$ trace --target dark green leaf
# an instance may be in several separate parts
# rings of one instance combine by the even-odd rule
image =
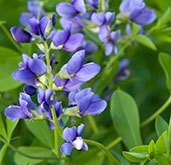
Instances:
[[[7,135],[4,124],[2,120],[1,113],[0,116],[0,135],[4,137],[6,139],[7,139]]]
[[[141,145],[142,141],[141,140],[140,130],[140,126],[138,110],[137,106],[133,98],[126,93],[120,90],[118,90],[114,92],[114,93],[111,100],[111,114],[113,121],[114,126],[116,129],[119,135],[122,137],[123,141],[128,148],[131,148],[138,145]]]
[[[158,116],[155,121],[155,127],[158,137],[165,131],[168,130],[168,125],[166,121],[160,116]]]
[[[12,73],[16,70],[18,66],[18,62],[21,61],[21,55],[16,52],[8,48],[2,47],[0,47],[0,53],[1,51],[0,60],[0,92],[3,92],[11,90],[16,88],[22,84],[16,81],[12,78]]]
[[[51,130],[50,132],[50,127],[48,126],[46,121],[45,120],[41,120],[33,121],[25,120],[26,125],[27,127],[34,136],[38,139],[46,146],[50,148],[53,148],[53,137],[52,139],[53,135]]]
[[[39,163],[43,163],[41,162],[45,161],[44,156],[45,158],[50,157],[54,156],[53,155],[51,151],[45,148],[37,147],[19,147],[18,150],[23,153],[29,156],[35,157],[39,157],[41,159],[35,159],[29,158],[20,154],[16,153],[14,157],[15,163],[18,165],[23,165],[29,163],[33,165]]]

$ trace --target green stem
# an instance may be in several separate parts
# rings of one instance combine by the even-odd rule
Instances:
[[[88,119],[93,131],[95,132],[93,133],[97,133],[98,131],[99,130],[95,120],[93,117],[94,116],[88,116]]]
[[[60,140],[59,137],[62,136],[61,129],[59,125],[59,123],[57,119],[56,113],[54,108],[52,106],[51,112],[52,110],[52,114],[53,122],[55,125],[54,134],[55,148],[55,152],[58,158],[60,158],[60,147],[59,143],[60,145],[59,140]],[[53,87],[53,81],[51,75],[50,57],[50,51],[48,46],[46,42],[45,43],[45,50],[46,60],[48,71],[48,86],[51,90]]]
[[[19,52],[22,52],[22,50],[18,44],[16,44],[16,42],[12,39],[11,35],[4,25],[2,24],[4,23],[0,23],[0,27],[6,35],[11,42]]]
[[[0,141],[7,145],[8,147],[16,153],[17,153],[25,157],[32,159],[42,159],[40,160],[44,159],[48,159],[46,160],[51,159],[56,159],[56,157],[37,157],[29,155],[26,154],[20,151],[13,146],[9,143],[4,140],[5,139],[0,138]]]
[[[163,112],[164,112],[165,109],[170,105],[171,105],[171,95],[164,104],[151,116],[142,123],[141,123],[140,127],[142,128],[149,124],[150,123],[159,115]],[[109,150],[115,146],[122,141],[122,138],[121,137],[117,137],[116,139],[109,144],[107,146],[108,151]]]
[[[140,127],[142,128],[149,124],[150,123],[158,116],[163,112],[164,112],[166,108],[170,105],[171,105],[171,95],[166,102],[151,116],[142,123]]]
[[[105,146],[100,143],[96,142],[97,141],[89,140],[85,139],[85,142],[90,145],[94,146],[101,150],[108,158],[112,163],[116,165],[120,165],[119,161],[105,148]]]

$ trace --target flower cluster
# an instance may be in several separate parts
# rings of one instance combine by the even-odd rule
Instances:
[[[88,115],[97,115],[103,112],[107,105],[106,101],[99,98],[99,96],[93,93],[91,88],[82,89],[82,85],[96,76],[100,71],[100,66],[93,62],[84,63],[86,56],[90,53],[97,51],[97,46],[91,41],[86,41],[84,37],[84,29],[90,24],[99,29],[98,35],[101,42],[105,43],[105,54],[109,55],[113,52],[118,53],[117,42],[121,36],[121,31],[115,28],[118,21],[126,17],[128,20],[143,26],[152,23],[155,19],[155,15],[154,11],[147,8],[142,0],[123,0],[120,7],[121,13],[116,16],[115,13],[107,12],[98,12],[99,5],[98,0],[86,0],[87,4],[85,4],[84,0],[71,0],[71,2],[65,2],[59,3],[56,7],[57,14],[61,16],[60,22],[63,28],[64,29],[56,29],[56,14],[54,14],[49,18],[43,9],[43,4],[36,0],[28,2],[28,12],[23,13],[20,18],[20,22],[26,27],[23,28],[15,26],[11,28],[11,33],[15,41],[22,43],[34,43],[38,46],[40,54],[35,54],[31,57],[26,54],[22,54],[23,61],[19,63],[19,68],[12,75],[14,79],[25,84],[24,88],[24,92],[20,94],[19,101],[19,105],[11,105],[5,109],[5,114],[10,120],[25,119],[34,119],[32,120],[47,118],[53,130],[56,126],[54,120],[59,122],[60,127],[65,126],[62,120],[63,116],[69,116],[82,117]],[[71,152],[73,147],[79,150],[88,150],[88,147],[81,136],[84,126],[82,123],[79,127],[64,128],[63,133],[63,137],[66,142],[61,147],[61,152],[68,156]],[[58,64],[53,53],[51,55],[51,50],[58,50],[60,49],[72,53],[71,57],[65,65],[60,68],[58,72],[54,74],[54,65]],[[123,62],[115,79],[116,83],[120,77],[126,77],[130,74],[125,69],[129,63]],[[60,91],[64,92],[64,96],[67,92],[68,106],[64,107],[62,102],[58,97],[58,92]],[[32,100],[32,95],[36,96],[37,100]],[[88,9],[86,7],[88,3]],[[55,117],[53,114],[55,112]]]

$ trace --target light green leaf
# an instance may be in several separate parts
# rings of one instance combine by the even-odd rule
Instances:
[[[156,46],[154,44],[151,40],[151,38],[150,40],[147,36],[143,35],[137,35],[132,38],[136,41],[137,41],[141,44],[153,50],[157,50]]]
[[[41,159],[34,159],[26,157],[20,154],[16,153],[14,157],[14,160],[17,165],[21,165],[24,164],[22,165],[29,163],[32,165],[36,164],[41,163],[46,160],[42,158],[47,157],[45,158],[50,157],[54,156],[53,155],[51,151],[45,148],[39,147],[19,147],[18,150],[23,153],[27,155],[35,157],[39,157]]]
[[[142,143],[140,132],[140,124],[138,110],[137,106],[133,98],[126,93],[120,90],[116,90],[113,94],[111,101],[111,111],[110,111],[114,126],[119,135],[121,136],[125,145],[129,148],[131,148],[138,145],[141,145]]]
[[[4,144],[1,149],[0,152],[0,164],[4,163],[3,162],[3,160],[5,156],[6,151],[8,147],[8,145],[6,144]]]
[[[171,91],[171,64],[170,66],[171,62],[171,56],[165,53],[160,53],[159,55],[159,59],[160,63],[164,70],[166,75],[167,82],[167,86],[170,91]]]
[[[163,133],[158,139],[156,143],[156,154],[162,154],[167,153],[167,146],[168,136],[168,132],[167,131],[163,132]]]
[[[10,139],[14,130],[17,125],[19,120],[15,121],[12,121],[7,118],[6,117],[7,131],[8,139]]]
[[[148,153],[153,156],[154,154],[155,156],[155,144],[153,140],[151,140],[149,145],[148,146]]]
[[[39,140],[46,146],[50,148],[54,148],[53,143],[53,137],[52,139],[53,135],[51,130],[50,132],[50,127],[48,126],[46,121],[45,120],[41,120],[33,121],[25,120],[26,125],[27,127],[34,136]]]
[[[0,78],[0,92],[4,92],[7,91],[14,89],[21,85],[22,84],[16,81],[12,78],[12,74],[18,67],[18,62],[21,61],[21,55],[11,49],[3,47],[0,47]]]
[[[171,157],[171,118],[170,118],[168,130],[168,142],[167,146],[168,150],[167,152]]]
[[[147,153],[146,155],[146,153],[142,153],[130,152],[124,152],[126,151],[122,152],[125,158],[130,161],[133,162],[142,162],[146,160]]]
[[[144,152],[148,153],[148,145],[139,145],[141,146],[137,146],[130,149],[131,152],[143,152],[146,153]]]
[[[166,121],[160,116],[158,116],[155,121],[155,127],[158,137],[165,131],[168,130],[168,125]]]

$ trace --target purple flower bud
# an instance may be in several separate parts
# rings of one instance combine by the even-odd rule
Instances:
[[[24,92],[29,95],[31,96],[35,94],[36,94],[36,88],[32,86],[26,85],[24,87]]]
[[[13,26],[15,27],[13,27],[10,29],[12,36],[13,37],[15,41],[22,43],[30,43],[32,39],[32,35],[28,32],[21,28],[17,27]]]
[[[90,41],[86,41],[84,44],[83,48],[85,49],[86,54],[91,54],[97,52],[98,48],[96,44],[94,42]]]
[[[146,8],[139,10],[135,10],[131,13],[130,18],[131,21],[136,23],[142,26],[145,26],[152,23],[156,18],[156,15],[154,10],[151,10],[147,8]]]
[[[82,124],[76,128],[75,126],[70,128],[65,128],[63,132],[63,137],[65,141],[66,139],[66,142],[62,144],[60,149],[62,153],[66,155],[70,155],[73,148],[77,148],[75,149],[80,150],[82,149],[86,151],[88,150],[88,146],[87,145],[82,138],[81,135],[84,128],[84,124]]]

